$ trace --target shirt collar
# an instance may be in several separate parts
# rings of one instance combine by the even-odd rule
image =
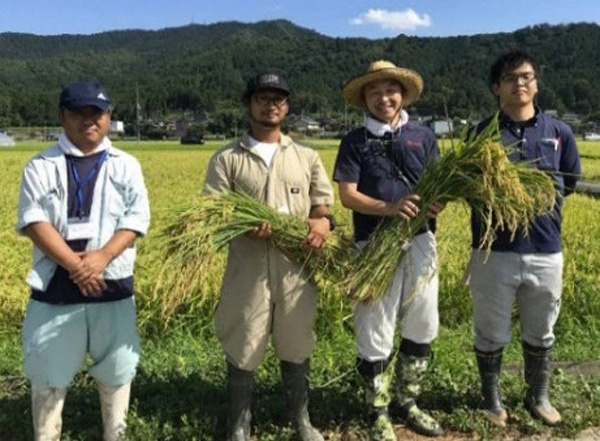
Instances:
[[[535,106],[535,112],[533,117],[526,121],[520,122],[516,122],[511,119],[507,114],[500,110],[499,119],[499,123],[501,127],[510,127],[518,125],[527,126],[535,126],[537,123],[540,115],[542,114],[541,109],[537,106]]]
[[[58,145],[60,149],[64,154],[79,157],[87,156],[73,144],[66,135],[65,133],[62,133],[58,140]],[[108,137],[104,137],[100,145],[99,145],[91,152],[87,155],[95,154],[108,149],[113,145]]]
[[[394,130],[390,124],[385,123],[374,118],[370,114],[365,114],[364,119],[364,125],[367,130],[374,135],[378,137],[382,137],[387,133],[394,133],[400,130],[402,126],[406,124],[409,118],[407,112],[402,109],[400,113],[400,120],[398,125]]]

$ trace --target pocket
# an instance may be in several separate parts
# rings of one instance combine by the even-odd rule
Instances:
[[[559,140],[552,138],[546,138],[541,140],[537,144],[536,152],[537,162],[537,168],[544,170],[550,170],[557,171],[559,168]]]
[[[286,181],[285,184],[287,207],[289,214],[301,217],[307,217],[310,210],[310,196],[306,190],[307,186],[303,182],[297,181]]]
[[[110,215],[114,218],[118,218],[122,217],[125,213],[126,209],[127,193],[127,188],[125,184],[121,183],[114,179],[115,178],[110,177],[108,183],[107,204],[107,208]]]
[[[51,223],[56,226],[60,215],[61,205],[61,201],[62,189],[59,187],[55,187],[43,195],[38,198],[37,202],[42,209],[46,214]]]

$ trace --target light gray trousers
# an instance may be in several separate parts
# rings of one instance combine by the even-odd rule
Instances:
[[[522,254],[510,252],[491,252],[486,262],[486,252],[481,250],[473,250],[469,270],[468,285],[472,293],[475,330],[475,345],[478,350],[487,352],[497,350],[508,344],[511,338],[511,317],[513,305],[516,301],[518,308],[522,339],[531,346],[549,348],[555,343],[553,329],[559,314],[562,288],[563,256],[561,252],[549,254]]]

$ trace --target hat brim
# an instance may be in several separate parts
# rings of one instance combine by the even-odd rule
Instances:
[[[102,111],[106,111],[111,107],[111,103],[108,101],[96,98],[84,98],[78,99],[71,100],[61,103],[61,106],[73,111],[78,111],[82,109],[87,106],[95,107]]]
[[[421,76],[414,71],[409,69],[395,67],[397,68],[386,68],[360,75],[350,80],[344,85],[342,93],[345,101],[349,104],[368,110],[363,98],[363,87],[367,84],[371,82],[383,80],[391,80],[399,82],[403,87],[404,91],[402,97],[403,106],[405,107],[418,100],[422,92],[423,86],[423,81]]]

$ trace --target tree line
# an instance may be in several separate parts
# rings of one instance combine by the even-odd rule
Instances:
[[[116,117],[132,124],[139,113],[146,119],[160,120],[174,114],[197,115],[223,114],[238,106],[246,78],[259,70],[275,68],[287,76],[293,89],[292,112],[320,116],[343,115],[346,110],[340,92],[344,83],[353,76],[362,73],[371,61],[385,59],[418,71],[424,77],[425,87],[423,98],[411,107],[410,113],[443,117],[478,118],[495,109],[495,102],[487,87],[487,69],[498,54],[508,49],[519,48],[534,54],[541,67],[539,104],[546,109],[555,109],[560,114],[571,112],[590,118],[600,119],[600,83],[596,81],[600,66],[597,50],[600,45],[600,25],[584,23],[554,26],[538,25],[509,33],[427,38],[404,36],[372,40],[361,38],[332,38],[283,20],[249,23],[227,22],[208,25],[192,25],[155,31],[129,30],[87,35],[38,36],[29,34],[0,33],[0,126],[55,125],[58,95],[62,86],[71,81],[84,78],[96,79],[107,87],[115,104]]]

